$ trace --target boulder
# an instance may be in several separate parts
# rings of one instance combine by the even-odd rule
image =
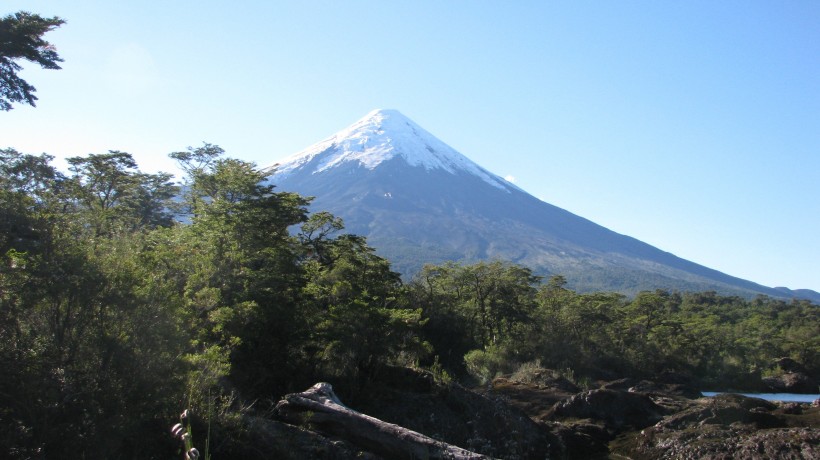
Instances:
[[[480,393],[454,383],[447,383],[429,379],[430,373],[422,370],[393,368],[381,370],[375,380],[353,398],[350,407],[384,421],[404,427],[431,437],[490,457],[528,459],[556,458],[560,443],[547,431],[513,403],[505,392],[482,388]],[[544,410],[552,406],[551,402]]]
[[[639,381],[635,379],[629,378],[621,378],[621,379],[605,382],[600,383],[600,389],[627,391],[639,383]]]
[[[661,383],[644,380],[637,380],[629,378],[624,378],[615,381],[605,382],[601,384],[601,389],[619,390],[658,396],[682,397],[689,399],[695,399],[701,397],[701,392],[688,384],[684,383]]]
[[[787,372],[787,373],[777,376],[763,378],[763,383],[768,390],[777,393],[791,393],[812,394],[818,392],[818,382],[812,379],[806,374],[798,372]]]
[[[619,453],[630,458],[719,460],[732,459],[760,460],[783,459],[813,459],[820,458],[820,430],[813,428],[787,428],[764,430],[749,430],[713,425],[690,431],[679,431],[663,434],[644,432],[639,437],[639,446],[628,452]]]
[[[656,404],[647,395],[617,390],[600,389],[582,392],[564,401],[556,403],[552,408],[551,415],[551,420],[566,419],[590,419],[602,422],[606,428],[614,433],[630,429],[638,429],[653,425],[663,418],[665,411],[662,407]]]
[[[550,458],[581,459],[600,459],[607,458],[609,452],[608,443],[612,436],[602,427],[598,425],[585,423],[553,423],[548,425],[550,430],[560,441],[560,455],[555,455]]]
[[[706,425],[738,426],[743,425],[755,429],[782,427],[786,424],[770,413],[778,408],[777,404],[758,398],[752,398],[736,394],[721,394],[705,400],[703,404],[699,404],[687,410],[682,411],[668,417],[653,428],[661,430],[680,430],[697,428]]]
[[[489,394],[502,396],[507,403],[520,410],[535,421],[545,421],[555,403],[568,399],[581,390],[571,392],[564,390],[560,387],[549,387],[512,381],[502,378],[496,378],[492,383]]]
[[[742,458],[756,460],[779,458],[801,459],[820,458],[820,429],[816,429],[818,410],[805,403],[798,411],[791,405],[778,404],[760,399],[731,394],[726,394],[696,401],[687,409],[669,416],[660,422],[637,433],[633,436],[623,437],[610,446],[614,453],[631,458],[687,458],[710,459]]]

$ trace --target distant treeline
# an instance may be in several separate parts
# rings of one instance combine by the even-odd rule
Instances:
[[[751,300],[708,293],[643,292],[631,299],[616,293],[580,294],[567,289],[563,277],[540,279],[526,268],[501,261],[427,266],[407,284],[361,237],[344,233],[341,220],[327,213],[307,214],[308,198],[275,191],[251,163],[225,157],[220,147],[209,144],[170,154],[186,174],[182,190],[167,175],[142,173],[128,153],[116,152],[71,158],[67,175],[56,170],[49,155],[24,155],[12,149],[0,150],[0,382],[0,457],[165,458],[177,447],[166,433],[179,412],[188,407],[228,433],[241,433],[242,413],[263,412],[284,393],[303,390],[318,380],[330,381],[352,402],[384,365],[429,367],[440,377],[475,383],[535,362],[574,377],[577,382],[628,376],[646,379],[669,373],[710,388],[737,387],[762,374],[779,372],[770,365],[776,358],[791,357],[815,375],[820,371],[820,314],[815,304],[762,297]],[[190,216],[183,225],[174,216]]]

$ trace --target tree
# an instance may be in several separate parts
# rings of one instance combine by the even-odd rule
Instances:
[[[264,183],[265,174],[258,171],[254,164],[230,158],[222,158],[224,149],[207,143],[200,147],[170,154],[187,174],[182,194],[186,210],[190,215],[190,224],[173,229],[180,247],[167,261],[167,277],[179,277],[192,330],[196,331],[189,359],[195,366],[204,370],[217,369],[246,395],[252,397],[293,391],[287,386],[297,370],[290,355],[305,330],[296,296],[303,282],[297,260],[301,252],[297,239],[289,234],[288,228],[306,221],[308,200],[292,193],[274,191],[274,186]],[[208,387],[219,379],[199,385],[207,395]]]
[[[39,64],[44,69],[61,69],[57,62],[64,61],[57,53],[53,45],[41,38],[45,33],[65,23],[60,17],[44,18],[36,14],[22,11],[0,19],[0,110],[7,111],[12,110],[12,103],[21,102],[34,106],[38,98],[33,94],[37,89],[16,74],[23,68],[14,60],[23,59]]]
[[[439,266],[427,265],[414,279],[411,287],[415,304],[423,308],[424,316],[430,319],[423,331],[445,365],[458,372],[464,356],[468,351],[477,349],[481,352],[496,350],[513,359],[520,350],[520,340],[530,327],[536,307],[535,298],[537,291],[535,287],[540,281],[540,277],[534,276],[529,269],[508,262],[492,261],[466,265],[450,262]]]
[[[26,155],[10,149],[0,149],[0,213],[3,217],[0,221],[0,258],[10,249],[22,252],[29,250],[31,246],[36,244],[39,231],[38,217],[36,211],[46,206],[60,187],[63,176],[49,164],[53,157],[43,154],[39,156]]]
[[[74,176],[66,179],[50,165],[50,155],[31,156],[7,149],[0,151],[0,279],[0,369],[0,453],[16,458],[61,456],[71,458],[119,458],[132,450],[127,447],[145,435],[152,421],[168,413],[184,391],[178,366],[188,337],[180,327],[180,297],[175,291],[174,277],[157,277],[156,253],[163,251],[158,228],[152,236],[153,225],[135,223],[117,232],[91,233],[100,210],[139,209],[143,203],[141,195],[106,193],[142,175],[130,161],[122,161],[129,167],[105,169],[90,166],[103,156],[75,160]],[[102,162],[116,167],[119,162]],[[116,158],[128,160],[127,153]]]
[[[178,189],[170,181],[171,175],[167,173],[147,174],[139,171],[136,163],[130,154],[118,151],[110,151],[106,154],[92,154],[86,157],[73,157],[67,159],[72,175],[67,185],[76,205],[77,211],[84,212],[87,223],[97,236],[119,229],[132,230],[142,227],[149,229],[172,224],[172,217],[168,210]]]
[[[388,261],[378,256],[362,236],[345,234],[326,241],[322,264],[315,258],[306,263],[309,280],[304,291],[306,297],[313,305],[313,317],[316,321],[314,340],[308,343],[310,349],[315,350],[324,373],[329,376],[342,376],[358,378],[360,383],[365,383],[382,364],[401,363],[399,357],[412,361],[424,354],[427,346],[418,339],[417,329],[424,324],[420,309],[408,307],[399,273],[392,272]],[[329,221],[341,226],[341,221],[323,213],[319,220],[330,217]]]

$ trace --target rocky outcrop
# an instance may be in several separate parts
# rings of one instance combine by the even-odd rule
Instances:
[[[554,420],[569,419],[590,419],[602,422],[607,429],[614,433],[620,432],[628,429],[640,429],[654,424],[663,418],[665,411],[662,407],[654,403],[651,398],[644,394],[615,390],[599,389],[580,393],[567,400],[556,403],[552,410],[550,418]]]
[[[510,402],[506,396],[495,391],[483,392],[472,391],[458,384],[435,381],[429,372],[404,368],[392,367],[380,370],[377,377],[378,384],[370,385],[363,394],[367,397],[351,401],[351,407],[385,421],[405,427],[432,437],[491,457],[527,459],[561,458],[554,453],[560,451],[559,442],[524,412]]]
[[[662,383],[625,379],[600,383],[602,389],[582,392],[568,396],[559,389],[497,379],[493,383],[493,391],[502,394],[509,402],[540,422],[559,442],[562,457],[552,458],[589,459],[607,458],[612,455],[644,460],[660,458],[710,458],[714,459],[741,458],[759,459],[768,458],[817,458],[817,438],[820,425],[820,405],[797,403],[778,403],[735,395],[721,395],[715,398],[701,398],[699,393],[684,383]]]
[[[548,419],[552,408],[556,403],[570,398],[582,390],[576,388],[572,391],[568,391],[566,385],[550,386],[529,384],[510,380],[506,378],[496,378],[492,383],[489,391],[482,389],[485,395],[494,395],[503,398],[505,402],[520,410],[535,421],[543,421]]]
[[[819,392],[820,384],[816,375],[812,377],[806,367],[801,363],[789,357],[783,357],[773,361],[770,366],[769,371],[772,375],[761,379],[761,392],[814,394]]]
[[[725,458],[820,458],[820,406],[802,403],[775,403],[728,393],[714,398],[686,398],[690,391],[674,385],[624,379],[601,384],[602,388],[573,393],[566,391],[567,385],[560,381],[554,386],[498,378],[478,393],[455,384],[441,382],[428,372],[400,368],[382,369],[375,382],[350,394],[351,406],[342,403],[328,384],[318,384],[304,392],[287,395],[278,404],[273,418],[245,416],[240,432],[224,437],[238,440],[234,446],[216,445],[211,451],[220,458],[340,459],[366,459],[370,460],[411,458],[596,459],[622,457],[634,459]],[[224,438],[216,431],[211,439]],[[195,427],[201,433],[205,427]]]
[[[636,459],[687,459],[720,460],[737,458],[752,460],[791,459],[810,460],[820,458],[820,431],[809,428],[793,428],[759,431],[734,429],[718,426],[707,426],[689,432],[663,436],[652,434],[642,441],[643,446],[629,457]]]
[[[625,378],[609,382],[605,382],[601,384],[601,389],[620,390],[650,395],[669,396],[677,396],[690,399],[700,398],[701,392],[687,384],[679,383],[661,383],[644,380],[639,381],[634,379]]]
[[[820,458],[820,431],[817,427],[817,410],[807,405],[781,405],[755,398],[728,394],[696,401],[690,408],[669,416],[656,424],[630,436],[623,436],[609,446],[614,452],[635,459],[669,459],[688,458],[711,459],[742,458],[756,460],[779,458],[796,459],[809,459]]]
[[[694,426],[713,425],[738,426],[742,425],[757,429],[782,427],[786,425],[771,413],[779,406],[774,403],[758,398],[751,398],[735,394],[722,394],[709,399],[703,403],[668,417],[654,427],[658,429],[666,429],[679,430]]]
[[[818,392],[818,382],[812,379],[805,374],[797,372],[789,372],[778,376],[768,377],[762,379],[764,385],[766,390],[777,393],[791,393],[812,394]]]

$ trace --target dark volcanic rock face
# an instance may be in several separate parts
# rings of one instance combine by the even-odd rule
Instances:
[[[746,429],[736,429],[713,425],[661,437],[654,433],[641,440],[643,445],[637,450],[630,453],[630,459],[690,459],[721,460],[739,458],[751,460],[794,459],[808,460],[820,458],[820,431],[813,428],[790,428],[755,431]]]
[[[567,382],[538,379],[539,383],[523,382],[501,377],[479,393],[454,384],[443,384],[427,372],[401,368],[386,368],[379,372],[374,382],[349,401],[349,407],[362,413],[488,457],[507,459],[585,459],[628,458],[636,460],[663,459],[820,459],[820,404],[789,403],[784,404],[729,394],[708,398],[689,399],[681,395],[690,392],[674,386],[626,379],[602,384],[607,388],[573,393]],[[258,418],[246,420],[240,445],[218,447],[219,458],[362,459],[380,459],[371,446],[364,446],[353,437],[322,429],[321,419],[306,411],[304,419],[271,420]]]
[[[582,419],[592,419],[602,421],[606,427],[614,432],[629,428],[638,429],[649,426],[661,420],[665,412],[662,407],[654,403],[652,399],[646,395],[616,390],[599,389],[580,393],[567,400],[557,403],[552,409],[552,418],[559,420],[563,418]]]
[[[645,380],[637,381],[634,379],[625,378],[600,385],[602,389],[620,390],[651,395],[659,395],[676,396],[691,399],[695,399],[701,397],[701,392],[686,384],[672,383],[663,384]]]
[[[383,368],[378,377],[379,384],[367,389],[368,398],[359,398],[350,404],[352,408],[385,421],[408,428],[439,440],[479,453],[497,458],[539,459],[548,458],[560,458],[559,442],[554,436],[518,409],[508,404],[505,399],[496,394],[482,395],[455,384],[444,384],[435,381],[430,373],[402,368]]]
[[[673,415],[658,423],[655,428],[679,430],[694,426],[712,425],[739,426],[747,426],[757,429],[782,427],[786,425],[771,413],[778,407],[774,403],[757,398],[750,398],[733,394],[723,394],[707,400],[707,403]]]
[[[817,427],[818,408],[806,407],[795,408],[790,405],[780,405],[755,398],[749,398],[738,395],[721,395],[714,398],[700,400],[689,408],[666,418],[652,427],[643,430],[633,436],[623,436],[610,446],[617,452],[634,459],[677,459],[681,458],[714,459],[742,458],[747,459],[811,459],[820,458],[820,431]]]
[[[818,388],[818,383],[805,374],[797,372],[790,372],[779,376],[773,377],[768,377],[763,379],[763,383],[767,390],[778,393],[793,393],[812,394],[817,392]]]
[[[509,404],[525,413],[535,421],[545,421],[549,416],[552,408],[556,403],[570,398],[581,391],[570,382],[558,381],[556,385],[537,385],[513,381],[506,378],[496,378],[492,383],[491,390],[493,394],[501,397]]]

